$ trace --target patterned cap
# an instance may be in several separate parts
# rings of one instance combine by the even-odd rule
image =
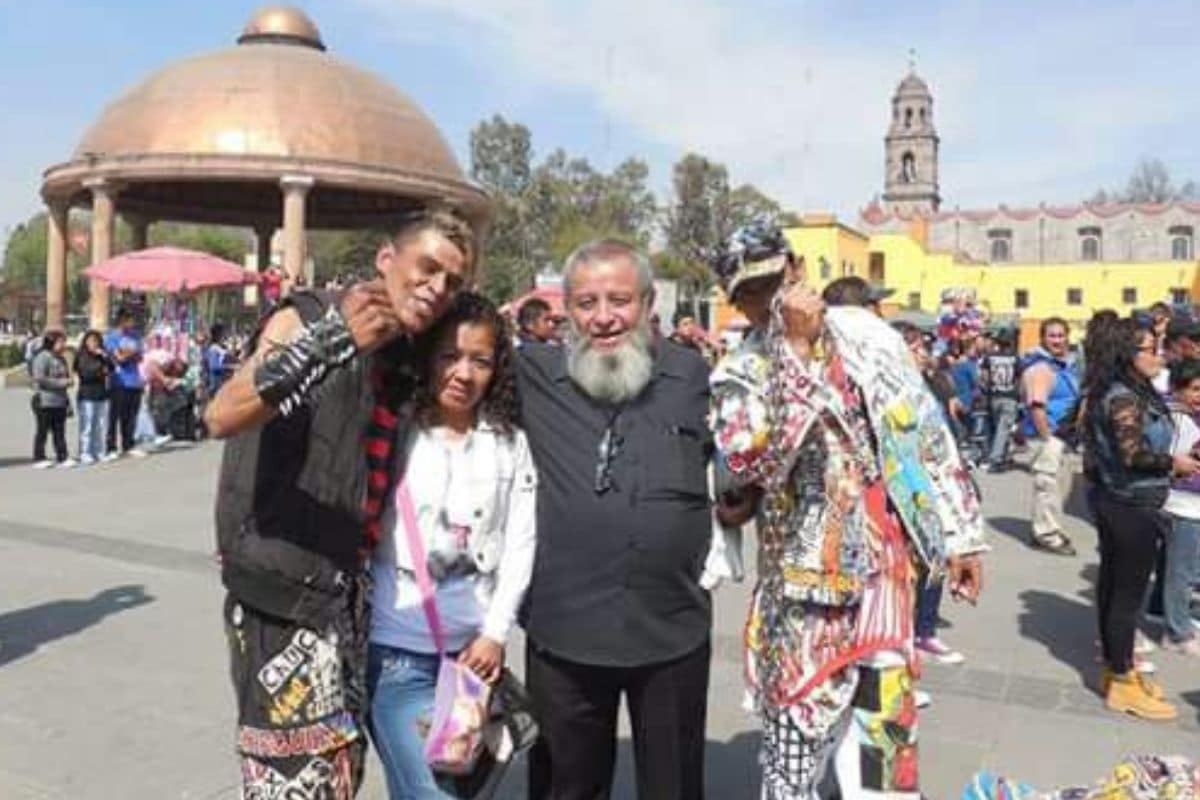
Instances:
[[[709,260],[709,266],[727,295],[732,298],[739,286],[752,279],[779,274],[784,270],[791,255],[791,248],[779,226],[772,221],[761,220],[738,228]]]

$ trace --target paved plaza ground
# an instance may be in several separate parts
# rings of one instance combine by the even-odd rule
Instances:
[[[211,513],[220,446],[175,447],[149,458],[72,471],[34,471],[28,467],[32,423],[26,390],[0,390],[0,797],[10,800],[48,798],[146,800],[237,797],[232,740],[233,715],[219,611],[222,594],[213,559]],[[1177,723],[1157,725],[1112,716],[1088,687],[1095,681],[1093,617],[1089,599],[1096,561],[1092,528],[1075,518],[1069,526],[1081,553],[1070,559],[1034,552],[1024,545],[1030,478],[1023,470],[1001,476],[981,475],[992,542],[984,599],[973,609],[947,603],[945,637],[969,656],[963,667],[928,667],[922,685],[935,699],[921,719],[921,765],[924,791],[933,800],[956,798],[968,777],[981,766],[1007,771],[1038,785],[1092,780],[1127,750],[1199,754],[1200,672],[1179,655],[1157,656],[1165,685],[1182,710]],[[741,709],[740,632],[749,586],[722,587],[715,596],[714,656],[709,705],[707,768],[709,798],[757,798],[755,725]],[[617,798],[631,798],[630,741],[623,733]],[[372,762],[363,798],[384,798],[378,767]],[[506,786],[505,797],[522,797],[523,775],[517,772]]]

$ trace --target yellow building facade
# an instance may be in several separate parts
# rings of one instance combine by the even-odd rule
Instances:
[[[919,219],[909,232],[868,235],[837,221],[831,214],[806,215],[800,225],[784,230],[794,252],[805,259],[809,283],[819,290],[838,277],[854,275],[895,292],[883,306],[886,317],[907,309],[936,316],[945,288],[974,289],[978,305],[992,316],[1019,319],[1021,348],[1036,345],[1038,325],[1046,318],[1056,316],[1068,320],[1077,338],[1094,312],[1108,307],[1123,315],[1160,301],[1179,303],[1194,301],[1200,294],[1200,261],[1163,261],[1023,264],[1019,263],[983,264],[957,259],[952,253],[931,251],[922,243],[926,230]],[[714,319],[718,328],[733,318],[722,302]]]

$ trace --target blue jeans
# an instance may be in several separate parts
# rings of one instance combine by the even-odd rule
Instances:
[[[89,400],[81,399],[77,402],[79,417],[79,446],[78,451],[80,456],[90,456],[97,459],[104,455],[108,414],[108,400]]]
[[[369,645],[367,683],[369,698],[369,730],[384,769],[390,800],[440,800],[451,797],[440,790],[424,757],[425,733],[432,713],[439,662],[438,655],[416,653],[375,643]]]
[[[1013,427],[1017,420],[1019,412],[1019,404],[1017,400],[1011,398],[998,397],[991,399],[991,410],[993,425],[993,435],[989,460],[989,464],[995,467],[1001,466],[1008,460],[1008,449]]]
[[[917,595],[914,632],[916,639],[936,637],[936,629],[943,592],[943,578],[931,580],[928,572],[922,569],[918,577],[917,586]]]
[[[1200,551],[1200,520],[1181,518],[1172,515],[1165,541],[1165,571],[1159,578],[1162,583],[1162,598],[1166,632],[1172,641],[1179,642],[1193,638],[1195,634],[1190,614],[1191,587],[1196,575],[1197,558]]]

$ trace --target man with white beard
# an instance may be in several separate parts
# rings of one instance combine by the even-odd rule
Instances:
[[[602,240],[583,245],[568,258],[564,268],[564,298],[570,326],[564,347],[526,346],[517,355],[521,416],[540,475],[537,500],[538,550],[523,620],[527,635],[526,678],[542,735],[531,756],[530,798],[568,800],[609,797],[615,760],[617,713],[624,693],[633,732],[639,797],[691,800],[703,797],[703,760],[711,614],[709,597],[699,581],[710,539],[710,512],[705,471],[711,448],[706,419],[708,396],[707,365],[695,351],[651,336],[652,276],[646,257],[622,241]]]

